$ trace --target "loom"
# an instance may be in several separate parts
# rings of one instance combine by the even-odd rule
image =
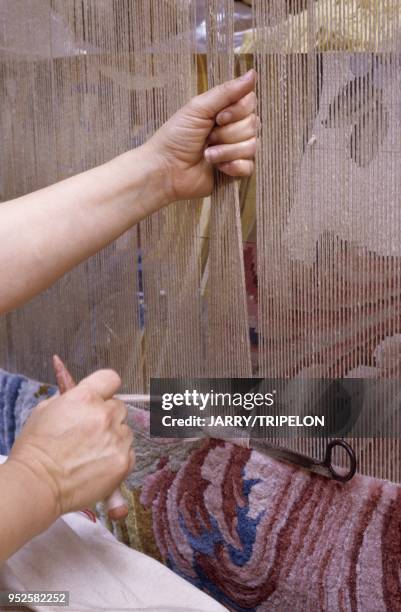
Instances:
[[[399,378],[401,343],[401,222],[399,163],[401,149],[400,8],[397,0],[253,0],[253,23],[239,46],[234,35],[234,1],[204,0],[207,48],[198,53],[195,23],[200,3],[186,0],[1,0],[0,188],[2,200],[8,200],[94,166],[140,144],[197,91],[221,82],[255,63],[259,76],[258,94],[261,125],[256,177],[245,185],[218,176],[212,199],[177,203],[146,220],[25,307],[0,319],[0,366],[44,380],[52,380],[50,355],[62,354],[77,379],[106,364],[122,373],[124,393],[148,394],[150,377],[172,377],[369,378]],[[400,447],[398,439],[353,439],[360,472],[400,482]],[[292,450],[323,458],[326,439],[295,439],[287,443]]]

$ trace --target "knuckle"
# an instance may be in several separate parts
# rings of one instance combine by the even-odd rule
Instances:
[[[118,417],[121,421],[122,422],[126,420],[128,416],[128,409],[125,403],[120,400],[113,400],[110,404],[110,406],[113,417]]]
[[[232,90],[232,83],[229,81],[225,81],[218,86],[220,90],[223,94],[230,94]]]
[[[193,96],[189,101],[184,107],[185,109],[190,108],[199,107],[200,103],[201,105],[201,100],[202,94],[198,94],[200,95]]]
[[[124,475],[128,473],[130,466],[131,462],[130,457],[130,453],[124,450],[125,451],[120,451],[117,456],[116,465],[118,472],[121,477],[126,476]]]
[[[254,162],[252,161],[247,162],[249,163],[244,163],[243,166],[243,176],[249,176],[253,173],[254,167]]]
[[[110,412],[106,410],[99,410],[97,411],[96,412],[96,422],[98,426],[101,431],[105,431],[109,429],[111,425],[112,419]]]
[[[127,438],[130,444],[132,445],[134,441],[134,434],[131,428],[127,427],[128,432],[127,433]]]
[[[110,408],[114,414],[118,412],[122,412],[125,408],[126,406],[124,402],[118,399],[112,398],[114,399],[107,400],[106,403]]]
[[[188,111],[197,115],[201,113],[203,106],[201,94],[192,98],[187,104],[185,108]]]
[[[82,402],[89,403],[93,402],[96,398],[96,394],[95,393],[91,387],[86,385],[82,385],[78,387],[77,386],[77,391],[78,399]]]
[[[254,167],[254,165],[253,161],[247,160],[237,160],[233,165],[233,170],[237,176],[246,177],[251,175],[253,171]]]
[[[122,425],[122,426],[120,438],[121,441],[124,441],[124,443],[128,443],[131,447],[134,441],[134,434],[130,426],[125,424]]]
[[[247,148],[250,154],[254,155],[256,152],[256,140],[257,139],[253,138],[249,140],[247,144]]]
[[[241,111],[242,112],[248,112],[249,110],[249,102],[247,98],[245,97],[238,102],[238,104]]]

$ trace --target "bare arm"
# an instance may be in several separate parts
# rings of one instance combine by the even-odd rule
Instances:
[[[0,206],[0,314],[19,306],[50,286],[66,272],[104,247],[142,219],[174,200],[202,197],[210,193],[213,183],[212,163],[223,172],[232,176],[249,175],[253,169],[253,158],[255,153],[254,72],[249,72],[246,78],[237,79],[196,97],[175,115],[143,146],[120,156],[101,166]]]
[[[167,203],[167,181],[148,150],[144,146],[123,155],[103,165],[0,206],[0,312],[4,312],[20,305],[47,288],[66,272],[104,247],[146,216]]]

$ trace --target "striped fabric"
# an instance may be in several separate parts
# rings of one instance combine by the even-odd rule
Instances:
[[[27,417],[34,406],[42,400],[46,399],[55,393],[55,388],[50,386],[35,382],[23,376],[8,373],[0,369],[0,455],[7,455],[11,448]]]

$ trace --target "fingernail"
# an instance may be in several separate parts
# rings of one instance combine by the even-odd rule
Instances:
[[[221,125],[230,122],[231,116],[232,115],[228,112],[222,112],[222,113],[218,115],[217,122]]]
[[[209,148],[205,150],[205,154],[204,154],[207,161],[212,162],[216,157],[216,152],[212,149]]]
[[[246,81],[250,80],[254,78],[254,69],[250,69],[250,70],[240,77],[238,78],[241,80]]]

